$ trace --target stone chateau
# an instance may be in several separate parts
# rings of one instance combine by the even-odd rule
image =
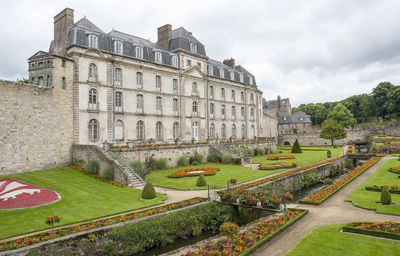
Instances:
[[[73,88],[73,126],[74,142],[78,144],[100,144],[105,141],[122,144],[127,142],[142,143],[150,141],[162,142],[187,141],[212,141],[218,138],[222,140],[233,139],[244,139],[276,136],[276,118],[263,114],[262,93],[257,87],[255,76],[240,65],[236,65],[232,58],[220,62],[207,56],[205,46],[188,31],[182,27],[174,29],[168,24],[158,28],[158,39],[156,43],[139,37],[115,30],[106,33],[86,18],[74,22],[74,13],[72,9],[67,8],[54,17],[54,39],[50,44],[49,52],[39,51],[29,59],[29,81],[43,87],[59,87],[63,89]]]

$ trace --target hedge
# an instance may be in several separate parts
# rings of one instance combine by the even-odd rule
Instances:
[[[364,188],[368,191],[381,192],[382,190],[382,188],[372,187],[366,187]],[[400,194],[400,190],[394,189],[389,189],[389,192],[395,194]]]
[[[387,238],[396,240],[400,240],[400,234],[393,233],[384,231],[370,230],[362,229],[353,227],[345,226],[342,229],[343,232],[353,233],[371,236],[378,237]]]
[[[295,217],[295,218],[279,228],[278,230],[269,235],[255,243],[254,245],[240,254],[238,255],[243,256],[248,256],[260,247],[272,239],[292,225],[296,222],[302,218],[307,214],[308,214],[309,210],[305,209],[292,209],[294,210],[299,210],[304,211],[299,215]],[[292,210],[291,209],[287,209],[290,210]]]

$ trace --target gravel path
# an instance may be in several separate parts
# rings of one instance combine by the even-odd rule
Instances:
[[[383,221],[392,220],[396,222],[400,222],[400,216],[387,215],[375,213],[375,211],[362,209],[354,206],[348,202],[344,202],[345,198],[351,193],[360,185],[387,160],[394,157],[386,156],[360,176],[347,185],[334,195],[319,206],[300,204],[290,206],[305,209],[309,209],[309,213],[303,218],[285,231],[280,234],[271,241],[260,248],[251,255],[259,256],[263,255],[274,256],[283,255],[299,241],[303,237],[311,231],[314,227],[357,221]]]

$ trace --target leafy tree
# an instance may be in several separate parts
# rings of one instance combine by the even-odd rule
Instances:
[[[339,124],[336,120],[332,119],[327,119],[324,123],[322,129],[321,134],[320,132],[320,137],[326,139],[330,139],[333,147],[334,144],[334,140],[346,138],[347,134],[345,130],[342,125]]]
[[[388,113],[389,113],[387,99],[388,101],[388,96],[390,92],[394,90],[395,86],[389,82],[382,82],[378,84],[378,86],[373,89],[373,94],[372,92],[374,102],[376,107],[376,112],[375,110],[377,118],[379,116],[383,118],[385,118]]]
[[[396,87],[396,88],[388,93],[387,109],[390,113],[392,117],[395,117],[399,119],[400,115],[400,87]]]
[[[351,126],[353,128],[356,123],[352,113],[342,104],[340,103],[338,103],[328,115],[328,119],[332,119],[337,121],[340,125],[346,128]]]

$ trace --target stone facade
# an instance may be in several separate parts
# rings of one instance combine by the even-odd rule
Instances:
[[[314,133],[296,134],[291,134],[279,136],[278,141],[278,145],[293,145],[293,144],[297,138],[300,144],[301,145],[331,145],[331,141],[327,139],[323,139],[319,137],[321,132],[312,132]],[[367,137],[371,131],[362,129],[363,130],[347,130],[347,138],[339,140],[335,140],[334,143],[338,145],[342,145],[350,143],[350,142],[359,140],[362,141],[366,141]]]
[[[71,163],[71,147],[73,143],[72,110],[72,86],[66,86],[64,90],[61,87],[60,77],[67,77],[72,79],[72,74],[59,71],[52,73],[54,87],[48,88],[40,87],[36,85],[15,83],[8,81],[0,81],[0,132],[1,136],[0,143],[0,175],[4,174],[65,166]],[[55,65],[59,64],[61,60],[56,58]],[[69,61],[66,65],[73,65]]]

